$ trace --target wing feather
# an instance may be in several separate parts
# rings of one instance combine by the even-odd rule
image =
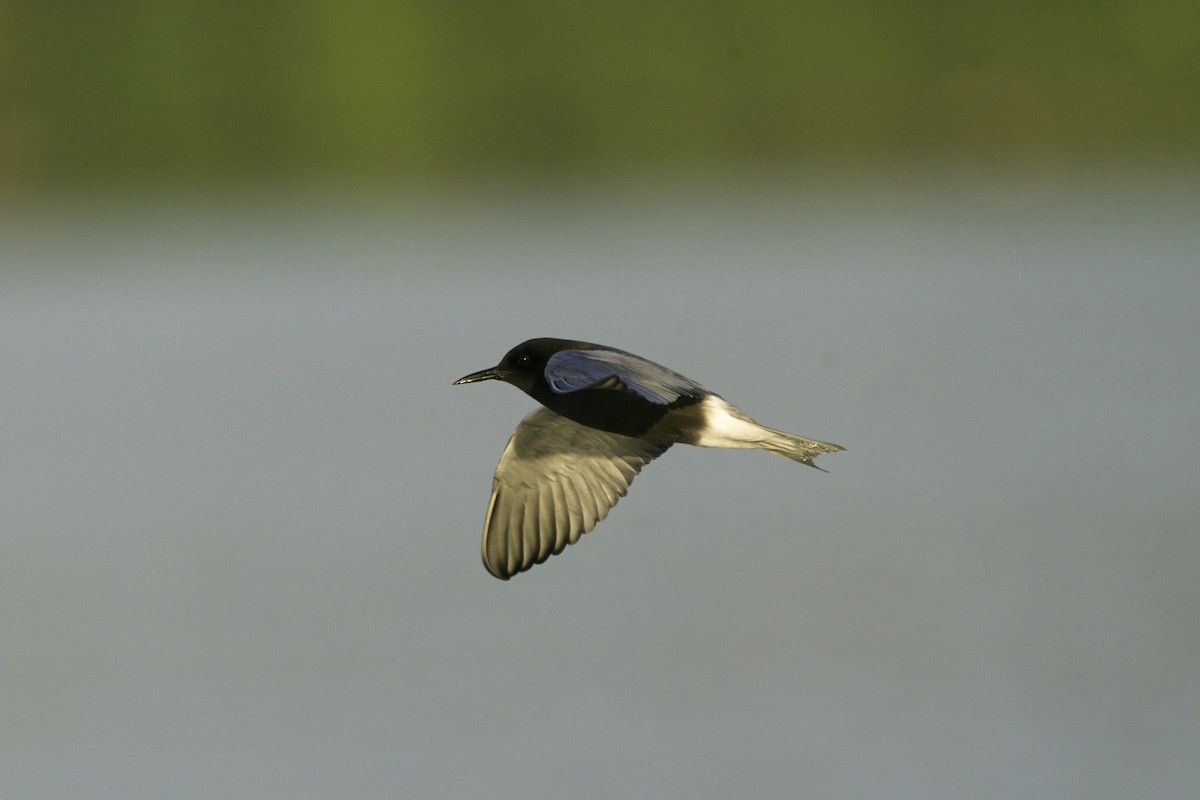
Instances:
[[[555,539],[554,552],[559,552],[572,542],[570,534],[572,528],[569,513],[565,511],[558,511],[554,509],[566,509],[566,496],[561,478],[556,478],[548,482],[548,491],[540,493],[540,497],[548,501],[551,510],[548,515],[549,519],[554,521]]]
[[[493,489],[484,526],[482,554],[485,567],[495,576],[505,580],[562,551],[604,518],[645,464],[662,454],[669,446],[586,427],[541,407],[521,421],[504,450],[494,476]]]

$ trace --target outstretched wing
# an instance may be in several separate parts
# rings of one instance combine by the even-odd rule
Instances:
[[[585,350],[568,349],[557,352],[547,362],[545,376],[552,391],[561,394],[592,388],[632,391],[653,404],[668,405],[683,396],[700,397],[709,393],[701,384],[653,362],[623,351],[605,349]]]
[[[670,444],[656,444],[583,426],[542,407],[525,417],[510,439],[497,467],[484,526],[481,555],[488,572],[504,580],[557,554],[592,529],[620,499],[643,466],[669,449]]]

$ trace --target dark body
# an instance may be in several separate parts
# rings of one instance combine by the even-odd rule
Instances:
[[[543,338],[528,341],[510,351],[495,369],[500,370],[511,369],[520,373],[520,380],[509,380],[547,408],[569,419],[592,428],[660,443],[696,443],[695,431],[702,423],[697,405],[709,392],[694,381],[631,353],[582,341]],[[634,391],[614,391],[622,386],[617,378],[610,378],[593,387],[562,393],[554,391],[545,377],[545,367],[550,358],[564,349],[618,353],[643,363],[646,368],[654,370],[659,379],[669,384],[677,397],[667,403],[652,402]]]
[[[530,394],[549,409],[574,421],[592,428],[660,443],[694,443],[694,436],[687,432],[699,423],[699,415],[686,413],[690,409],[695,409],[700,399],[686,396],[666,405],[656,405],[634,395],[601,389],[586,389],[566,395],[556,395],[547,386]]]

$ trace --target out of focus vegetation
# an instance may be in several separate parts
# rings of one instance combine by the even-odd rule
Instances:
[[[1192,0],[1078,0],[995,4],[930,2],[690,2],[555,0],[544,2],[458,2],[454,0],[211,0],[0,2],[0,180],[7,191],[120,183],[160,185],[313,177],[402,181],[509,171],[587,173],[604,171],[722,169],[743,165],[848,166],[852,164],[974,159],[1083,163],[1098,159],[1193,156],[1200,150],[1200,4]]]

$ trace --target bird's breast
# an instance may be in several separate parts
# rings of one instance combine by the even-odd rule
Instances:
[[[683,397],[668,405],[653,403],[631,392],[618,390],[586,389],[561,395],[549,391],[533,395],[547,408],[578,423],[597,429],[628,436],[667,443],[688,441],[687,426],[692,417],[699,421],[699,415],[692,409],[698,409],[699,398]]]

